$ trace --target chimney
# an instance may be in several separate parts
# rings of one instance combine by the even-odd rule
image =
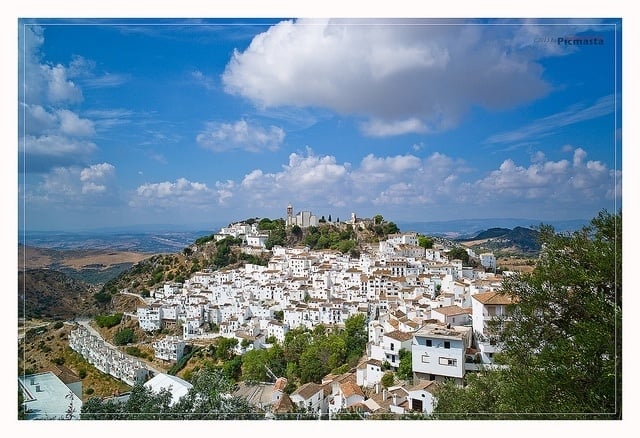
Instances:
[[[385,388],[383,388],[382,395],[382,401],[386,401],[387,397],[387,389]]]

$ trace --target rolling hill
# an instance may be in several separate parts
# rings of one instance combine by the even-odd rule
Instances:
[[[514,255],[537,256],[541,248],[538,240],[539,236],[539,232],[530,228],[516,227],[512,229],[504,228],[492,228],[478,233],[475,237],[455,240],[469,248],[473,249],[476,253],[487,252],[494,252],[497,256],[507,254]]]

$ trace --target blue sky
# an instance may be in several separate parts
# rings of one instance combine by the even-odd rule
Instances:
[[[362,218],[380,214],[395,222],[488,218],[525,218],[546,221],[593,218],[601,208],[614,211],[622,205],[621,64],[621,21],[616,19],[523,19],[298,19],[285,16],[281,18],[198,19],[27,19],[18,21],[18,227],[29,230],[79,230],[147,224],[203,225],[225,223],[252,217],[284,217],[286,204],[321,215],[347,219],[353,211]],[[594,45],[568,45],[577,39],[602,42]]]

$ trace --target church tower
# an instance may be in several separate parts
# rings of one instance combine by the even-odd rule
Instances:
[[[289,203],[287,207],[287,214],[286,225],[288,226],[292,226],[293,224],[293,208],[291,204]]]

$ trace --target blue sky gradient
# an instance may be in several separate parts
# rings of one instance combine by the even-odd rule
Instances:
[[[193,19],[20,19],[18,29],[18,212],[20,229],[68,231],[147,224],[206,225],[257,217],[283,218],[287,204],[327,217],[348,219],[352,211],[363,218],[379,214],[393,221],[433,221],[482,218],[530,218],[546,221],[592,218],[602,209],[616,211],[622,204],[621,19],[300,19],[286,18]],[[557,39],[570,39],[601,44],[567,45]]]

